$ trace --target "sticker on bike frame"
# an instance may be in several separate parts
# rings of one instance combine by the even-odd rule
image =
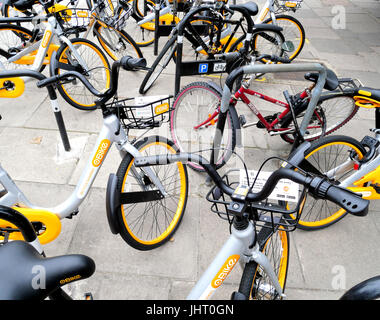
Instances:
[[[99,167],[101,163],[102,163],[104,158],[107,153],[107,152],[111,145],[111,142],[107,139],[105,139],[101,141],[96,153],[92,161],[92,165],[95,167]]]
[[[152,105],[149,105],[145,107],[138,108],[134,108],[132,109],[136,118],[151,118],[152,116],[152,108],[155,115],[159,115],[168,111],[169,111],[169,104],[167,103],[161,103],[159,102]],[[137,106],[141,106],[146,105],[155,101],[163,100],[168,97],[163,95],[162,95],[160,96],[159,96],[136,97],[134,102],[136,107]]]
[[[226,63],[214,63],[213,70],[215,72],[224,72],[226,69]]]
[[[287,179],[281,179],[276,185],[273,191],[268,198],[272,200],[282,200],[292,202],[298,202],[299,198],[299,184]],[[247,171],[240,169],[240,184],[245,185],[251,185],[255,180],[255,184],[252,188],[252,192],[257,192],[261,191],[264,185],[268,179],[272,172],[261,171],[259,175],[256,180],[257,171],[253,170],[248,170],[248,175],[249,183],[247,180]]]
[[[200,298],[200,300],[206,300],[210,298],[213,294],[215,290],[219,288],[230,273],[238,261],[240,257],[240,255],[231,255],[224,263],[204,292],[202,294]]]
[[[203,73],[207,73],[208,71],[208,67],[209,67],[208,63],[201,63],[200,65],[199,63],[199,67],[198,71],[200,74]]]

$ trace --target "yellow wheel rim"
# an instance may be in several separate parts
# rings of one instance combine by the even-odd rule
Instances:
[[[126,220],[126,213],[123,206],[121,206],[121,210],[124,224],[129,233],[135,241],[145,245],[153,245],[158,243],[167,237],[171,233],[178,223],[182,213],[186,200],[187,187],[186,184],[186,175],[184,165],[178,161],[177,165],[181,182],[180,193],[178,204],[172,220],[168,226],[161,234],[161,235],[151,240],[145,240],[138,238],[135,234],[130,228],[129,224]],[[142,152],[151,146],[158,145],[164,146],[170,153],[177,153],[170,145],[162,142],[154,142],[148,144],[138,151]],[[125,192],[126,180],[133,164],[135,160],[132,160],[128,167],[125,175],[123,181],[122,192]]]
[[[307,227],[318,227],[330,224],[330,223],[335,221],[342,217],[347,212],[343,209],[339,209],[339,210],[333,213],[333,214],[326,218],[316,221],[306,221],[302,220],[302,213],[298,224]],[[319,151],[327,147],[335,145],[345,145],[349,147],[355,151],[357,153],[359,160],[363,157],[363,155],[360,150],[356,148],[356,147],[349,143],[344,142],[334,143],[335,142],[324,145],[323,145],[316,149],[311,152],[305,159],[307,159]],[[292,219],[293,219],[297,218],[295,216],[291,214]]]
[[[85,42],[78,41],[78,42],[73,43],[73,45],[84,45],[90,48],[95,51],[101,60],[102,63],[104,67],[107,67],[108,63],[107,63],[106,59],[100,51],[89,43]],[[89,107],[93,107],[95,106],[95,102],[91,104],[83,104],[83,103],[76,100],[69,94],[64,86],[61,86],[62,89],[67,96],[70,100],[84,108]],[[66,52],[69,48],[70,47],[66,47],[59,58],[59,62],[66,63],[67,63],[67,59]],[[110,72],[107,68],[106,71],[106,82],[107,84],[105,89],[108,89],[110,84]],[[95,101],[95,96],[94,99]]]

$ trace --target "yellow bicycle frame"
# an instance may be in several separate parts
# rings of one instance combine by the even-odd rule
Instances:
[[[25,85],[23,79],[16,77],[18,78],[8,78],[0,79],[0,88],[3,88],[5,82],[9,81],[13,84],[13,88],[9,90],[7,89],[0,89],[0,98],[16,98],[22,95],[24,91],[25,87]]]
[[[45,244],[50,242],[57,238],[61,231],[61,222],[57,215],[51,212],[44,210],[27,208],[13,207],[13,209],[19,212],[25,216],[31,222],[38,222],[42,223],[45,228],[38,236],[38,238],[41,244]],[[25,240],[20,232],[12,232],[9,236],[9,240]],[[5,220],[0,220],[0,228],[16,228],[14,225]]]

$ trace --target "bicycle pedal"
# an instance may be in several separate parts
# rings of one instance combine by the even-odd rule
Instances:
[[[243,127],[247,122],[246,117],[244,115],[240,115],[239,118],[240,125]]]

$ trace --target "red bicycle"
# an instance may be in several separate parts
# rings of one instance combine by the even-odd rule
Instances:
[[[228,160],[240,138],[240,129],[252,126],[262,129],[266,129],[271,136],[278,135],[287,142],[293,144],[295,139],[297,118],[302,118],[311,98],[312,91],[318,80],[319,73],[307,73],[304,78],[313,82],[310,86],[301,92],[292,96],[285,92],[287,96],[287,102],[283,102],[248,88],[255,76],[250,76],[243,80],[240,87],[231,98],[225,126],[220,134],[222,135],[218,158],[215,162],[218,169]],[[195,82],[186,86],[179,92],[174,101],[170,128],[173,140],[181,151],[190,152],[200,151],[206,159],[211,153],[215,132],[215,125],[218,119],[222,89],[212,82]],[[352,96],[352,92],[358,87],[353,79],[338,79],[333,71],[328,70],[326,83],[324,87],[327,91],[321,94],[303,139],[310,141],[315,140],[324,135],[330,134],[344,125],[357,113],[359,107],[355,105],[355,101]],[[267,116],[263,115],[248,96],[253,96],[277,106],[283,110]],[[245,116],[238,116],[236,108],[239,101],[243,102],[258,119],[256,123],[247,123]],[[198,164],[189,163],[190,167],[197,171],[204,171]],[[293,108],[289,107],[291,102]]]

